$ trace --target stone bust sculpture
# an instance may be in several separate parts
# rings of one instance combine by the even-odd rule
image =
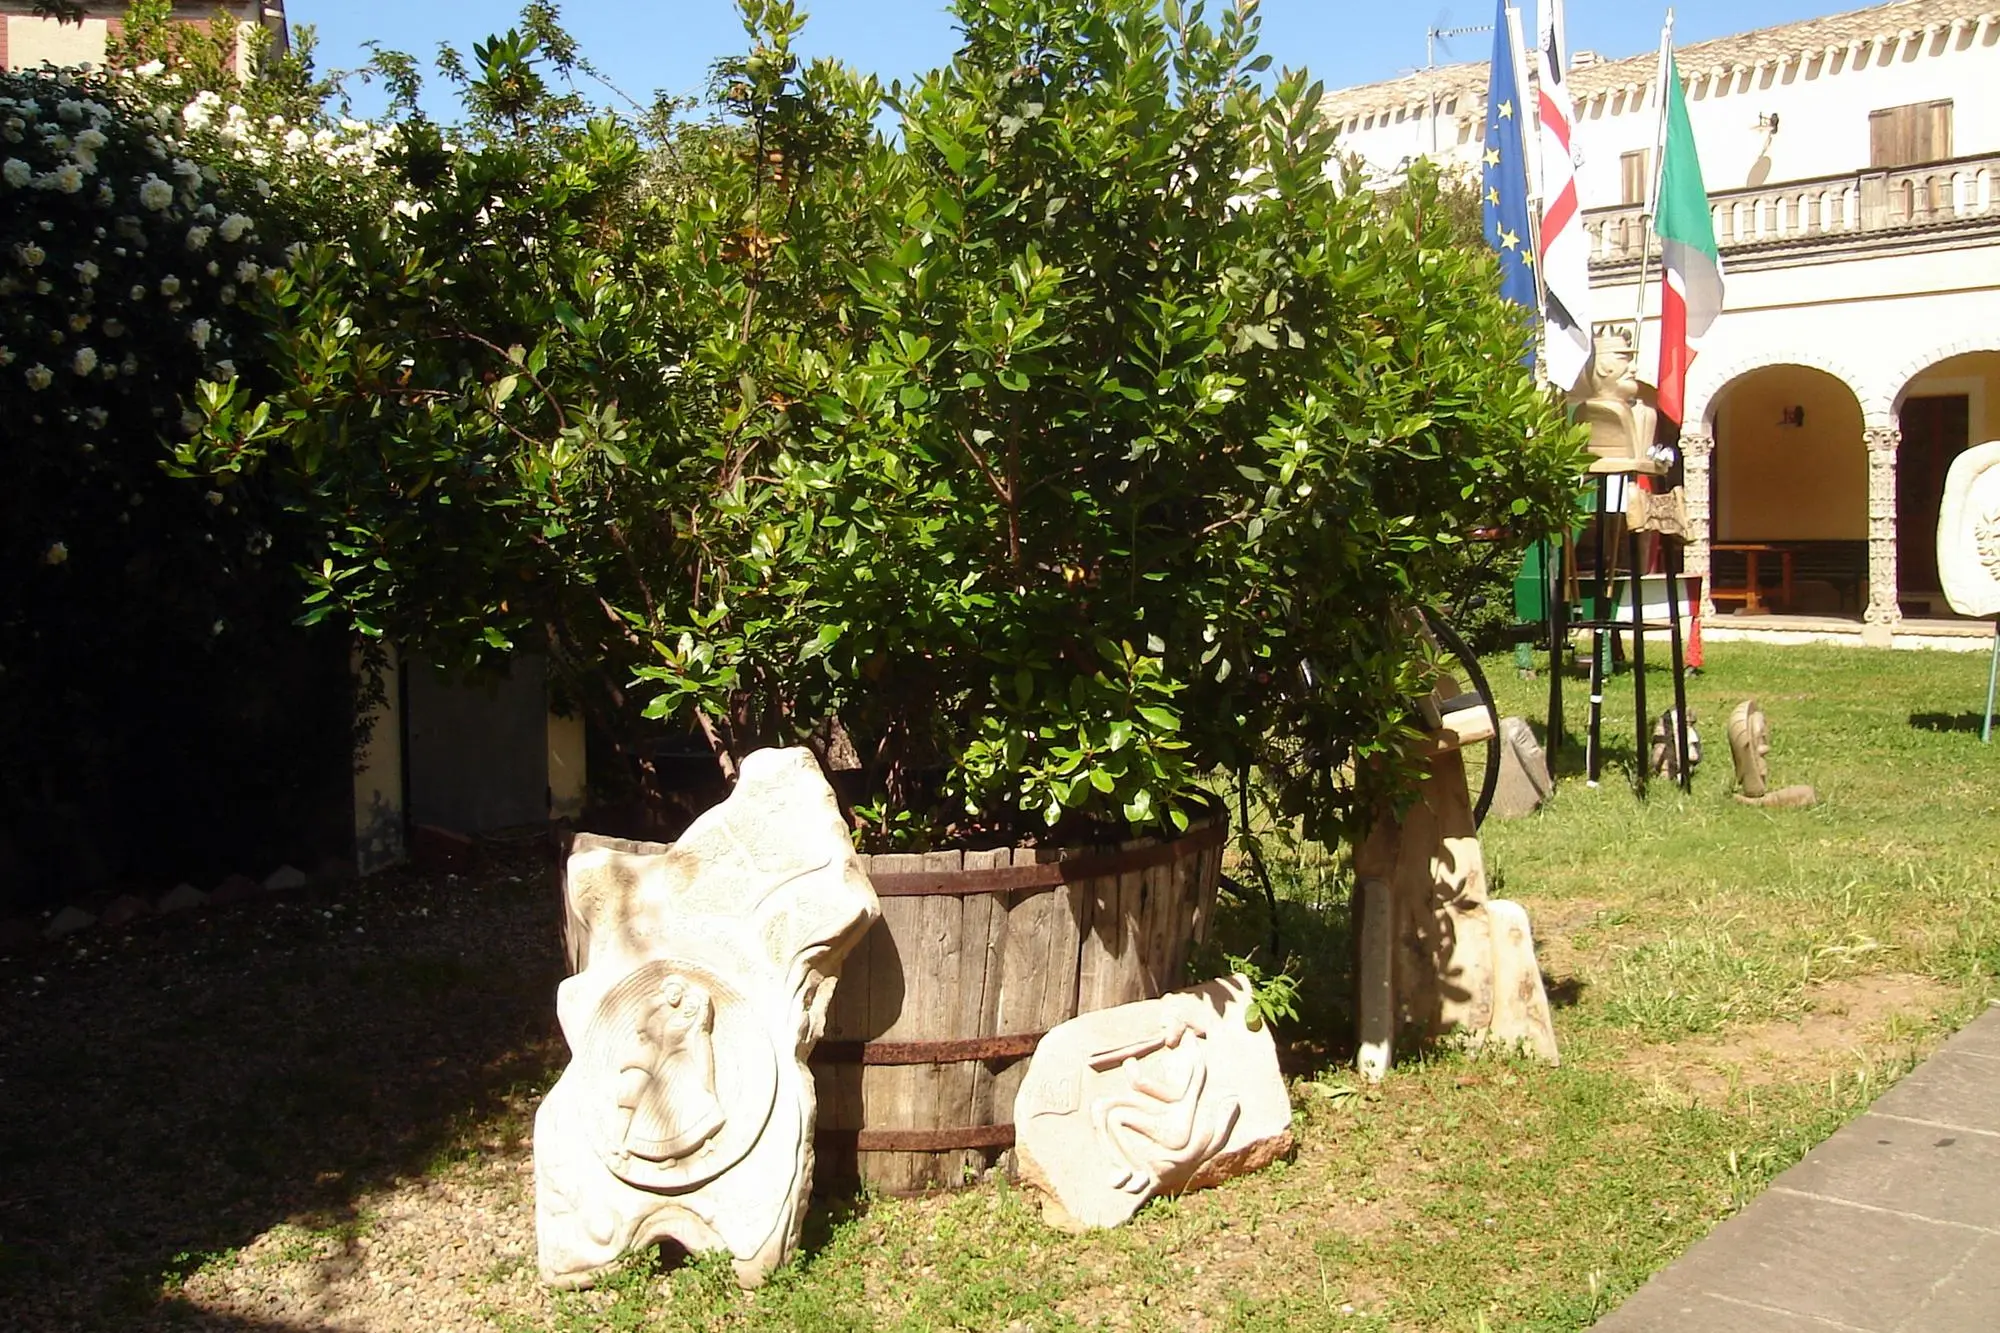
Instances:
[[[1577,420],[1590,428],[1589,450],[1595,457],[1588,470],[1592,473],[1643,473],[1657,476],[1665,470],[1648,454],[1655,440],[1656,410],[1643,400],[1631,339],[1621,332],[1608,332],[1597,335],[1593,362],[1573,394]]]

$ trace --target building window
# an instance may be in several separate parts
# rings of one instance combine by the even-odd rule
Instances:
[[[1621,172],[1621,202],[1626,205],[1642,205],[1646,202],[1650,178],[1649,169],[1651,150],[1644,149],[1621,154],[1620,160]]]
[[[1952,157],[1952,100],[1946,99],[1904,105],[1877,110],[1870,113],[1871,166],[1878,169],[1893,168],[1943,160]]]

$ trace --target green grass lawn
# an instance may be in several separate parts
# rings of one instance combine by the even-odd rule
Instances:
[[[1597,791],[1568,776],[1543,814],[1486,828],[1486,850],[1501,893],[1528,904],[1554,994],[1565,1063],[1557,1070],[1445,1054],[1399,1067],[1379,1090],[1361,1091],[1339,1067],[1299,1083],[1297,1159],[1257,1178],[1148,1208],[1127,1229],[1074,1240],[1043,1228],[1030,1199],[1000,1185],[922,1202],[870,1201],[834,1217],[817,1209],[806,1255],[759,1293],[737,1294],[724,1266],[705,1262],[664,1275],[641,1263],[610,1289],[561,1298],[557,1326],[778,1329],[1575,1329],[1587,1326],[1871,1099],[2000,989],[2000,852],[1994,844],[2000,748],[1979,745],[1973,713],[1984,697],[1985,656],[1734,645],[1715,645],[1689,693],[1708,751],[1690,797],[1658,783],[1643,804],[1627,786],[1632,727],[1629,676],[1613,682],[1605,736],[1616,762]],[[1822,802],[1813,810],[1756,810],[1733,802],[1723,719],[1747,696],[1760,698],[1773,726],[1772,782],[1813,784]],[[1490,663],[1503,708],[1541,721],[1547,686]],[[1654,711],[1670,702],[1668,676],[1651,674]],[[1568,689],[1571,728],[1581,724],[1584,690]],[[1329,969],[1307,979],[1327,993],[1345,986]]]

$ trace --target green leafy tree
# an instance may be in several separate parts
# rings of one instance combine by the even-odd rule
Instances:
[[[1336,836],[1387,779],[1423,667],[1403,613],[1444,593],[1468,531],[1502,524],[1524,541],[1569,503],[1576,435],[1519,363],[1527,328],[1497,296],[1490,258],[1457,244],[1433,181],[1382,207],[1337,166],[1313,81],[1289,71],[1263,92],[1253,3],[1220,12],[1161,0],[959,0],[964,45],[951,65],[893,90],[793,51],[803,18],[787,0],[742,0],[752,49],[716,69],[720,124],[680,125],[666,143],[551,94],[542,74],[572,59],[528,29],[481,45],[462,73],[472,117],[457,149],[405,122],[397,164],[410,206],[309,250],[277,283],[270,306],[281,387],[215,386],[180,467],[229,479],[262,473],[329,540],[314,565],[310,610],[465,665],[527,647],[542,652],[611,736],[639,737],[638,713],[700,726],[726,771],[751,748],[843,734],[861,766],[846,788],[865,832],[880,842],[1184,824],[1204,774],[1257,770],[1315,837]],[[894,141],[872,129],[884,105],[900,120]]]

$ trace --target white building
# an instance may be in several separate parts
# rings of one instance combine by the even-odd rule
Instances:
[[[1966,445],[2000,437],[2000,11],[1991,0],[1909,0],[1682,47],[1677,54],[1727,277],[1726,308],[1691,368],[1682,438],[1693,537],[1688,568],[1712,575],[1708,612],[1744,603],[1747,560],[1758,557],[1767,603],[1783,603],[1777,579],[1788,565],[1795,574],[1787,614],[1757,620],[1777,637],[1829,637],[1885,644],[1991,633],[1984,626],[1949,622],[1935,567],[1935,529],[1945,468]],[[1643,204],[1656,135],[1655,52],[1609,62],[1580,52],[1571,74],[1580,195],[1591,245],[1597,320],[1631,320],[1635,312]],[[1385,179],[1418,154],[1473,170],[1480,150],[1487,66],[1479,61],[1331,94],[1324,105],[1348,148]],[[1658,311],[1656,285],[1646,304],[1647,369]]]

